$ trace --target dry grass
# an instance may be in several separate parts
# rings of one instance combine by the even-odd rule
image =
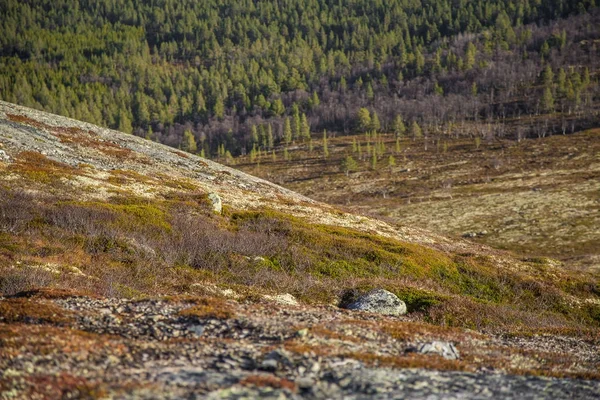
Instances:
[[[185,318],[204,319],[220,319],[222,320],[234,318],[235,316],[233,309],[227,301],[221,298],[209,297],[204,297],[200,298],[194,299],[195,306],[183,310],[179,312],[179,315]]]
[[[294,393],[298,390],[295,383],[289,380],[284,378],[280,378],[272,375],[250,375],[241,380],[238,384],[245,386],[268,387],[279,389],[286,389]]]
[[[51,303],[46,303],[19,298],[0,300],[0,321],[6,323],[31,323],[66,324],[72,322],[72,314],[69,312]]]
[[[364,152],[365,136],[339,136],[330,140],[331,155],[327,160],[308,154],[304,148],[291,151],[294,162],[273,162],[268,159],[261,160],[259,170],[255,165],[240,163],[240,168],[327,203],[348,206],[352,210],[371,215],[385,216],[407,226],[417,226],[449,235],[460,236],[468,232],[488,232],[471,239],[477,242],[533,255],[545,255],[567,260],[570,265],[592,266],[597,264],[593,257],[600,242],[600,232],[597,228],[600,218],[593,201],[597,196],[600,173],[596,156],[600,150],[600,128],[565,136],[556,136],[517,143],[513,141],[484,141],[477,149],[473,139],[442,138],[447,150],[435,146],[431,141],[401,139],[401,152],[395,155],[396,167],[380,167],[373,171],[369,164],[370,157],[359,163],[359,171],[348,176],[340,168],[342,160],[350,153],[357,160],[359,155],[352,153],[352,139],[362,141]],[[395,152],[395,138],[390,134],[382,134],[388,153]]]

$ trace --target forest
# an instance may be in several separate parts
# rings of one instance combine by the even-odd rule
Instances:
[[[570,133],[597,124],[599,90],[597,82],[600,59],[600,16],[594,0],[267,0],[94,0],[0,0],[0,99],[139,135],[207,157],[244,155],[259,150],[269,151],[280,143],[298,142],[338,134],[352,134],[371,130],[426,137],[449,136],[521,138]]]

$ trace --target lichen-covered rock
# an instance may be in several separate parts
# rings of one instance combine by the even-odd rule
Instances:
[[[418,352],[422,354],[437,354],[447,359],[451,360],[455,360],[460,358],[460,354],[456,348],[452,343],[440,341],[434,341],[430,342],[421,344],[418,348]]]
[[[358,298],[356,301],[347,306],[348,309],[355,310],[364,311],[386,315],[395,316],[400,316],[406,314],[407,310],[406,304],[395,295],[387,290],[381,289],[375,289],[367,294]]]
[[[221,199],[219,195],[215,193],[211,193],[207,196],[212,205],[214,212],[221,214],[222,212],[222,203]]]
[[[294,296],[288,293],[284,294],[274,295],[264,295],[263,298],[269,301],[283,305],[296,306],[298,305],[298,302]]]

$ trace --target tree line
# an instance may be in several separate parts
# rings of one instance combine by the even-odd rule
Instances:
[[[596,82],[598,50],[594,41],[599,35],[600,22],[594,0],[492,0],[285,0],[256,2],[249,0],[96,0],[34,0],[30,1],[2,0],[0,35],[0,98],[6,100],[113,128],[207,155],[245,154],[257,149],[268,150],[277,142],[310,141],[312,132],[360,132],[360,108],[378,116],[380,129],[393,129],[398,118],[422,126],[427,136],[443,132],[478,135],[505,134],[508,119],[528,115],[560,113],[560,119],[548,118],[545,127],[520,127],[519,135],[560,130],[565,132],[588,122],[598,95]]]

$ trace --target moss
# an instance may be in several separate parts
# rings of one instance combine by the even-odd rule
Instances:
[[[9,166],[8,170],[19,174],[29,181],[44,184],[52,184],[56,183],[62,178],[67,178],[77,173],[76,169],[66,164],[55,161],[48,158],[42,154],[32,151],[25,151],[17,154],[14,163]]]
[[[408,312],[427,312],[430,307],[438,305],[447,300],[445,296],[428,291],[414,288],[412,287],[405,287],[403,288],[393,289],[393,293],[406,303]]]
[[[116,220],[112,223],[125,230],[130,231],[134,231],[138,228],[153,228],[162,231],[170,231],[171,227],[168,214],[162,209],[157,204],[135,198],[128,199],[126,198],[115,198],[112,203],[107,203],[94,201],[90,202],[74,202],[62,203],[92,209],[109,211],[116,216]]]

